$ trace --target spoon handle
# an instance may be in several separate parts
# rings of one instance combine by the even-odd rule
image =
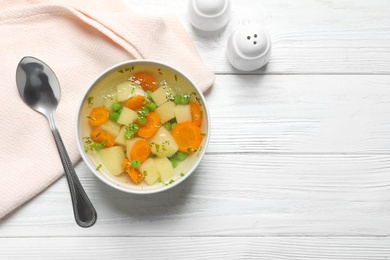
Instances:
[[[52,127],[51,129],[56,143],[65,172],[69,187],[71,196],[75,219],[77,224],[81,227],[90,227],[95,224],[97,219],[97,215],[96,211],[83,188],[72,165],[71,161],[67,152],[64,145],[59,132],[56,127]]]

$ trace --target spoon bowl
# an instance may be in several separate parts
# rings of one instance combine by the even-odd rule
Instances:
[[[17,67],[16,78],[17,87],[20,95],[23,100],[29,107],[42,114],[47,118],[60,155],[61,160],[64,168],[70,190],[75,219],[77,224],[82,227],[90,227],[96,222],[97,216],[96,211],[84,190],[79,180],[73,167],[55,123],[54,114],[60,99],[60,85],[56,76],[49,66],[40,60],[33,57],[24,57],[19,63]]]

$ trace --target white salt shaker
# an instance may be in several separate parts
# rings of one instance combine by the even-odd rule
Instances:
[[[244,71],[250,71],[258,69],[265,65],[268,61],[270,57],[271,49],[271,42],[270,37],[266,30],[262,26],[253,24],[243,26],[234,31],[228,40],[227,49],[227,55],[230,62],[236,69]]]
[[[188,5],[188,11],[189,19],[193,26],[203,31],[215,31],[222,28],[226,25],[230,18],[231,9],[231,5],[230,0],[189,0]]]

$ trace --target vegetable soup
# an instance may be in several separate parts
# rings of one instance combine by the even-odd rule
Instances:
[[[81,114],[79,119],[80,131],[85,153],[94,163],[98,172],[119,185],[138,189],[150,189],[157,186],[169,185],[185,175],[187,170],[195,163],[203,148],[204,140],[207,136],[207,131],[204,121],[204,105],[201,98],[186,79],[172,71],[158,66],[140,66],[125,67],[114,72],[97,82],[91,91],[87,95],[81,107]]]

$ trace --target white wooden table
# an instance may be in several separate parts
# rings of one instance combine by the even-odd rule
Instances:
[[[66,179],[62,178],[38,196],[0,222],[0,259],[263,259],[390,259],[390,1],[380,0],[361,1],[355,0],[233,0],[233,16],[225,29],[216,33],[203,33],[194,29],[189,22],[186,13],[186,1],[166,0],[125,0],[131,8],[154,13],[177,13],[204,61],[216,74],[215,84],[205,95],[211,109],[212,127],[211,141],[203,162],[195,173],[181,185],[165,193],[141,197],[114,191],[92,175],[83,162],[77,164],[76,169],[85,188],[98,211],[98,221],[93,228],[81,229],[74,222]],[[241,73],[230,66],[225,54],[227,39],[236,28],[249,23],[259,23],[266,27],[272,38],[273,48],[270,62],[266,67],[252,73]]]

